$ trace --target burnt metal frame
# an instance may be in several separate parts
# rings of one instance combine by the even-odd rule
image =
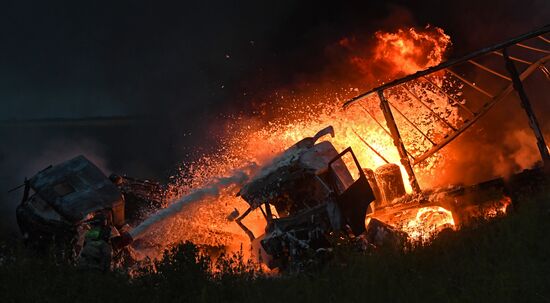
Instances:
[[[416,178],[405,147],[400,135],[399,130],[396,123],[390,108],[389,103],[385,97],[383,90],[377,91],[380,101],[380,106],[384,114],[388,127],[390,130],[394,144],[397,148],[401,159],[401,164],[404,166],[409,178],[409,181],[411,186],[415,192],[420,192],[420,188],[418,182]]]
[[[361,141],[373,152],[379,157],[386,163],[389,163],[389,161],[379,152],[362,137],[353,129],[352,130],[353,132],[359,139]]]
[[[252,231],[245,226],[242,222],[243,219],[252,211],[252,207],[249,207],[244,213],[235,220],[236,222],[247,235],[250,239],[252,242],[255,238],[255,236]]]
[[[523,44],[526,40],[537,37],[550,45],[550,40],[541,35],[550,32],[550,24],[533,31],[495,45],[475,51],[464,56],[444,62],[438,65],[402,78],[390,82],[372,89],[347,101],[343,105],[344,110],[356,102],[377,94],[382,111],[391,136],[399,154],[401,163],[407,172],[412,189],[417,193],[421,190],[414,173],[413,166],[418,164],[430,157],[455,139],[483,116],[498,102],[502,100],[514,90],[519,96],[522,105],[529,119],[529,124],[537,140],[537,145],[545,167],[550,167],[550,155],[537,120],[521,82],[538,69],[539,69],[550,79],[545,71],[545,63],[550,61],[550,51]],[[401,138],[397,124],[391,110],[390,104],[384,94],[385,91],[397,87],[404,89],[412,98],[428,108],[436,117],[453,131],[444,138],[442,142],[435,143],[422,132],[419,132],[434,145],[417,158],[413,157],[406,149]],[[452,101],[452,105],[458,106],[471,115],[472,119],[467,119],[461,127],[456,128],[436,113],[407,87],[406,83],[418,79],[424,79],[445,95]],[[449,73],[459,80],[492,100],[485,103],[478,112],[474,112],[451,96],[426,76],[442,70]],[[510,83],[496,95],[490,93],[449,69],[449,68],[467,62]],[[487,54],[494,54],[503,57],[509,76],[504,75],[473,60]],[[507,49],[514,45],[532,51],[545,54],[545,56],[537,61],[533,62],[510,56]],[[529,65],[523,72],[519,73],[516,68],[513,61]],[[384,159],[382,155],[367,144],[377,155]],[[405,120],[419,130],[406,116]],[[383,130],[388,131],[380,122],[376,121]],[[398,114],[404,115],[394,106]],[[374,118],[372,114],[367,111],[370,117]]]
[[[550,154],[547,147],[541,130],[536,117],[532,109],[528,98],[517,70],[513,61],[509,57],[507,48],[504,48],[503,51],[504,58],[506,62],[506,67],[512,78],[512,82],[513,86],[520,98],[522,107],[523,107],[529,119],[529,124],[532,129],[537,140],[537,145],[543,161],[545,166],[548,167],[550,164]],[[550,54],[550,51],[546,53]]]
[[[359,174],[359,178],[366,178],[366,177],[362,168],[355,154],[351,148],[352,147],[348,147],[345,149],[336,156],[334,157],[329,161],[327,165],[329,173],[330,172],[332,172],[334,178],[335,178],[339,180],[340,179],[332,166],[332,164],[339,160],[341,160],[343,156],[349,153],[351,154],[357,169],[358,169]],[[335,184],[330,184],[333,185],[333,190],[334,192],[338,192],[337,187]],[[348,189],[345,189],[341,194],[347,190]],[[354,184],[356,181],[358,180],[354,180]],[[347,165],[346,168],[347,170]]]

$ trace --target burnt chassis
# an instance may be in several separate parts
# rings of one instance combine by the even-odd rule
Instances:
[[[113,248],[121,249],[128,244],[128,239],[118,236],[124,234],[128,227],[127,223],[134,223],[140,221],[143,213],[149,208],[158,207],[164,203],[165,195],[165,190],[160,184],[146,180],[141,180],[123,176],[111,175],[108,179],[99,168],[82,155],[55,165],[51,165],[40,171],[30,179],[26,179],[22,186],[24,189],[21,203],[17,206],[16,213],[17,222],[26,244],[39,249],[46,249],[52,244],[69,251],[78,250],[76,243],[80,234],[79,229],[90,225],[99,213],[105,215],[112,233]]]
[[[269,267],[274,268],[278,267],[283,269],[301,262],[310,255],[320,252],[324,252],[332,246],[335,238],[351,235],[357,236],[365,232],[365,220],[370,203],[375,200],[373,191],[352,149],[348,147],[329,161],[326,169],[307,175],[324,188],[324,193],[317,197],[316,205],[310,206],[306,203],[294,202],[304,207],[296,211],[276,217],[272,211],[272,205],[268,200],[258,206],[267,222],[265,233],[259,238],[261,246],[271,259],[267,263]],[[251,205],[236,221],[253,242],[257,238],[241,221],[255,208]],[[353,168],[357,170],[355,179],[352,175],[342,158],[347,155],[351,155]]]

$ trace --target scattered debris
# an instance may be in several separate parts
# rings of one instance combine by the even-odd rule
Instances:
[[[316,142],[327,134],[335,135],[330,125],[313,136],[299,141],[249,179],[247,173],[219,180],[220,184],[243,184],[238,194],[250,207],[241,214],[236,208],[225,217],[229,221],[235,221],[251,239],[253,245],[262,250],[260,259],[270,267],[286,271],[299,271],[309,264],[325,260],[335,246],[347,243],[367,249],[384,247],[394,249],[402,248],[410,241],[424,241],[446,228],[453,228],[459,223],[466,223],[476,217],[493,217],[506,212],[512,206],[508,184],[501,178],[466,187],[459,185],[406,195],[399,165],[386,164],[374,171],[360,166],[352,149],[348,148],[339,153],[329,141]],[[121,255],[132,259],[134,253],[129,245],[156,221],[165,219],[167,212],[187,201],[189,197],[202,198],[205,193],[196,191],[165,208],[166,188],[159,183],[112,174],[108,179],[96,166],[82,155],[45,169],[24,182],[23,202],[17,208],[18,223],[27,243],[32,246],[43,247],[53,242],[63,244],[80,268],[104,271],[112,268],[114,264],[121,264]],[[252,210],[260,209],[266,222],[265,234],[257,236],[241,222]],[[533,172],[527,171],[513,178],[513,182],[521,182],[526,178],[532,178]],[[143,214],[162,208],[155,216],[144,218]],[[220,190],[214,185],[203,190],[216,193]]]
[[[406,243],[408,237],[406,233],[399,230],[375,218],[371,218],[369,222],[366,233],[366,238],[367,242],[375,246],[376,248],[381,247],[388,247],[392,249],[399,249],[403,248]]]

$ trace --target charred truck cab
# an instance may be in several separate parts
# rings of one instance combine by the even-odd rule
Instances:
[[[91,162],[82,155],[54,166],[47,167],[25,182],[25,187],[22,202],[16,209],[18,224],[25,238],[32,243],[41,243],[53,240],[60,240],[67,243],[73,238],[77,227],[84,222],[90,220],[97,212],[103,212],[108,215],[108,219],[115,227],[119,228],[123,226],[125,219],[125,200],[119,189]]]
[[[76,253],[81,249],[83,236],[97,216],[105,217],[107,226],[111,231],[110,241],[114,250],[121,249],[132,241],[127,232],[128,227],[127,223],[139,220],[141,211],[150,207],[159,207],[164,201],[164,189],[158,183],[114,175],[107,177],[101,170],[85,157],[81,155],[53,166],[49,166],[24,182],[24,189],[22,201],[16,210],[16,216],[19,227],[27,244],[39,248],[45,248],[52,244],[60,245]]]
[[[236,221],[248,235],[252,241],[256,240],[255,236],[241,221],[253,210],[259,208],[267,220],[266,233],[259,238],[261,246],[271,259],[267,264],[272,268],[278,267],[282,269],[293,268],[303,262],[306,256],[331,247],[331,235],[342,234],[358,236],[365,231],[365,218],[370,204],[375,198],[370,185],[354,153],[350,147],[339,153],[329,141],[316,142],[322,137],[329,134],[334,138],[334,129],[330,126],[318,132],[315,136],[303,139],[285,151],[268,166],[264,167],[250,182],[241,188],[239,195],[251,206]]]

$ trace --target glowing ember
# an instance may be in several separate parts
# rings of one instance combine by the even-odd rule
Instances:
[[[498,217],[497,216],[506,214],[508,207],[511,203],[512,202],[511,198],[510,198],[506,196],[500,200],[496,202],[493,205],[483,212],[483,217],[487,219]]]
[[[413,241],[426,242],[442,230],[446,228],[455,228],[455,223],[451,211],[439,206],[433,206],[431,207],[427,207],[419,208],[414,218],[401,227]]]

